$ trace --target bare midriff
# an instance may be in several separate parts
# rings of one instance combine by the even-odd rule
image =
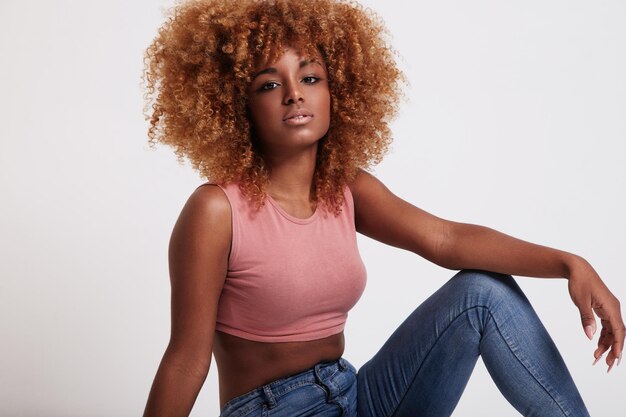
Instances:
[[[343,332],[321,339],[304,342],[291,342],[271,343],[251,341],[218,331],[216,331],[213,346],[213,353],[218,367],[220,398],[220,409],[230,400],[275,380],[302,372],[313,367],[319,362],[336,360],[342,356],[344,349],[344,337]]]

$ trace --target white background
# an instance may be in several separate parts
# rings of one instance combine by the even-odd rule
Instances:
[[[169,287],[166,242],[185,199],[203,180],[187,165],[179,165],[170,148],[148,149],[139,79],[144,51],[163,20],[161,10],[169,1],[34,1],[0,0],[0,333],[0,416],[139,416],[169,335]],[[623,262],[626,251],[626,117],[626,3],[619,1],[369,1],[364,2],[379,12],[388,25],[410,83],[400,117],[394,125],[395,141],[389,156],[374,172],[396,194],[441,217],[490,226],[515,236],[581,254],[593,263],[618,298],[626,299]],[[360,367],[410,311],[453,274],[415,256],[362,238],[358,241],[370,275],[367,290],[348,320],[346,357]],[[618,368],[606,375],[606,366],[591,367],[594,344],[585,339],[576,310],[569,299],[565,281],[518,278],[565,358],[593,416],[622,416],[626,370]],[[480,361],[454,416],[513,416],[517,413],[503,400]],[[213,416],[218,414],[216,372],[213,368],[193,410],[193,416]]]

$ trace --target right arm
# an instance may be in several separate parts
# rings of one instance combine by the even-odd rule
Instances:
[[[226,276],[231,240],[231,208],[226,196],[216,185],[198,187],[188,199],[173,229],[169,245],[169,263],[171,287],[171,333],[170,340],[155,377],[144,413],[144,417],[188,416],[208,373],[211,360],[213,337],[215,329],[218,302]]]

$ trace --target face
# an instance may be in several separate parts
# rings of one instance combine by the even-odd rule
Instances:
[[[325,66],[320,57],[305,58],[288,48],[283,55],[275,62],[258,67],[256,71],[248,92],[251,117],[262,152],[276,152],[293,150],[304,147],[316,147],[318,141],[328,132],[330,121],[330,94]]]

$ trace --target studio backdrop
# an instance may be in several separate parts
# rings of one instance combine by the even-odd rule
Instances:
[[[186,164],[179,164],[171,148],[148,148],[140,82],[144,51],[163,22],[163,11],[175,4],[169,1],[22,1],[0,0],[0,387],[0,415],[9,417],[140,416],[169,335],[169,287],[167,248],[172,227],[187,198],[203,180]],[[588,259],[623,303],[626,299],[625,259],[626,250],[626,3],[622,1],[539,0],[523,1],[362,1],[385,20],[400,64],[409,82],[399,116],[393,124],[394,143],[385,160],[372,171],[397,195],[434,214],[452,220],[485,225],[523,239],[577,253]],[[407,314],[454,274],[411,254],[359,236],[359,245],[368,273],[368,287],[347,321],[345,357],[358,367],[370,358]],[[592,416],[623,417],[626,369],[615,368],[608,376],[604,365],[591,366],[595,342],[587,341],[564,280],[517,278],[562,353]],[[516,416],[516,412],[501,396],[480,361],[453,416]],[[191,415],[215,416],[219,413],[216,368],[212,368]]]

